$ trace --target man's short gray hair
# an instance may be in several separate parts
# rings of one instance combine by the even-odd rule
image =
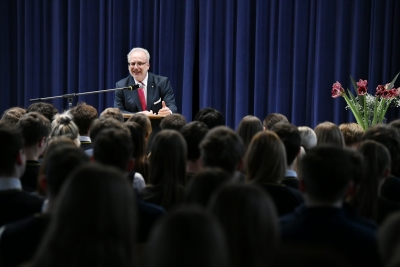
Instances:
[[[138,47],[133,48],[128,54],[127,57],[129,60],[129,55],[135,51],[140,51],[144,52],[147,57],[147,60],[149,63],[150,59],[150,55],[148,51],[146,49]]]

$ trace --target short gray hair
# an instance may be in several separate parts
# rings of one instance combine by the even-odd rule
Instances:
[[[129,55],[135,51],[140,51],[144,52],[147,57],[147,60],[149,63],[150,59],[150,55],[148,51],[146,49],[138,47],[133,48],[128,54],[127,57],[129,60]]]

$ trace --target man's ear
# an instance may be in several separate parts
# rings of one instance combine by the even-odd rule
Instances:
[[[243,159],[240,159],[237,165],[236,170],[241,171],[243,167]]]
[[[46,137],[42,137],[39,141],[38,145],[39,145],[40,148],[46,145],[47,139]]]
[[[354,197],[357,193],[359,189],[359,186],[357,185],[352,181],[350,181],[347,187],[346,192],[346,197]]]
[[[135,159],[133,158],[131,158],[128,163],[127,167],[127,171],[130,172],[134,170],[135,163]]]
[[[39,189],[39,191],[46,195],[47,193],[47,179],[45,174],[40,174],[42,175],[39,175],[38,183]]]
[[[306,190],[305,183],[303,179],[299,178],[299,190],[304,193],[305,191],[306,193]]]
[[[15,163],[19,166],[25,165],[26,161],[26,160],[23,156],[23,155],[25,152],[21,149],[20,149],[16,157]]]

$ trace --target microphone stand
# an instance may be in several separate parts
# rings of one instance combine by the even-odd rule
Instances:
[[[125,87],[117,88],[94,91],[79,93],[66,94],[58,96],[46,97],[42,98],[38,98],[30,99],[29,101],[33,102],[36,101],[48,100],[60,98],[67,98],[68,100],[68,109],[72,108],[73,99],[74,97],[82,95],[95,94],[110,92],[116,91],[119,90],[137,90],[140,86],[140,84],[134,84],[136,85]]]

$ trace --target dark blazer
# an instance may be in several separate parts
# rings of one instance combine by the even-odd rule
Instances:
[[[345,256],[352,264],[352,266],[358,266],[362,267],[369,266],[382,266],[379,258],[377,249],[376,232],[370,228],[346,217],[344,211],[338,208],[324,207],[318,207],[308,208],[304,206],[300,206],[294,212],[280,218],[282,239],[283,243],[295,243],[299,245],[306,245],[308,244],[325,248],[329,248]]]
[[[36,213],[41,212],[42,207],[44,199],[24,191],[18,190],[8,190],[4,191],[0,191],[0,226],[9,223],[22,219],[26,218]]]
[[[172,113],[176,113],[177,109],[176,105],[173,91],[168,78],[166,77],[156,75],[149,72],[148,74],[147,95],[147,110],[151,110],[156,113],[162,108],[162,101],[165,101],[166,106],[169,107]],[[114,107],[118,108],[124,113],[134,113],[142,111],[142,110],[137,90],[117,90],[114,94]],[[126,87],[135,85],[135,80],[130,74],[129,76],[121,80],[116,83],[116,88]]]

